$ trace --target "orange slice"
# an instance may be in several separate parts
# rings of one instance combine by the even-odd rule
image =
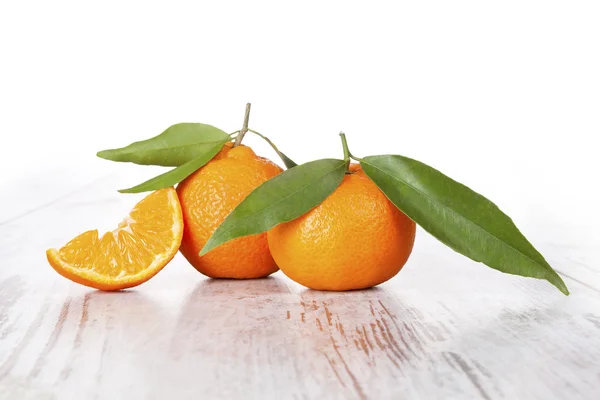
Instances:
[[[146,197],[137,204],[126,218],[119,224],[118,228],[99,237],[97,230],[88,231],[76,237],[59,250],[51,249],[46,252],[49,263],[61,275],[75,282],[101,290],[111,291],[133,287],[145,282],[158,273],[174,256],[180,247],[183,231],[182,211],[176,192],[172,187],[156,191]]]

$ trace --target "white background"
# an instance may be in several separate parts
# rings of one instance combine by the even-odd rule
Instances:
[[[299,162],[325,157],[342,157],[338,131],[346,131],[352,152],[359,156],[387,153],[403,154],[424,161],[494,200],[528,233],[550,229],[559,243],[573,241],[574,235],[597,236],[599,168],[597,138],[600,132],[600,3],[593,1],[549,1],[335,2],[329,1],[215,2],[39,1],[1,1],[0,6],[0,193],[15,209],[0,212],[0,221],[30,206],[30,197],[49,199],[64,194],[65,183],[75,188],[107,173],[131,174],[132,186],[157,171],[97,159],[94,152],[154,136],[175,122],[206,122],[231,132],[240,128],[246,101],[252,102],[251,127],[270,137],[293,159]],[[274,158],[270,150],[253,137],[246,142],[264,155]]]

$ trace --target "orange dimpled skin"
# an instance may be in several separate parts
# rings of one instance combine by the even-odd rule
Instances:
[[[285,274],[295,281],[311,289],[340,291],[367,288],[383,283],[397,274],[405,264],[412,250],[415,237],[416,224],[395,207],[357,165],[351,165],[351,174],[347,174],[338,188],[321,204],[306,214],[294,220],[277,226],[268,232],[268,241],[271,252],[278,265]]]
[[[183,212],[184,226],[184,233],[180,250],[187,260],[202,274],[215,278],[234,278],[238,279],[266,277],[279,269],[269,251],[266,233],[238,238],[215,248],[200,258],[199,253],[212,234],[235,207],[259,185],[282,172],[281,168],[267,159],[258,156],[247,146],[240,146],[233,148],[229,142],[213,160],[187,178],[178,185],[177,190]]]

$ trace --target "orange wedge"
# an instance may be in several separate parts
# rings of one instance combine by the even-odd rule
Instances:
[[[137,204],[126,218],[119,224],[118,228],[99,237],[97,230],[88,231],[76,237],[59,250],[51,249],[46,252],[49,263],[61,275],[75,282],[101,290],[112,291],[133,287],[145,282],[158,273],[174,256],[180,247],[183,231],[182,211],[176,192],[172,187],[156,191],[146,197]]]

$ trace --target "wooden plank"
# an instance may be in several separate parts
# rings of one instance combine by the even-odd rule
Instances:
[[[124,216],[137,197],[117,195],[113,189],[120,181],[103,181],[4,223],[0,228],[0,399],[82,399],[245,398],[304,399],[468,398],[499,399],[596,399],[600,390],[600,305],[597,256],[590,237],[561,248],[554,246],[550,234],[537,233],[534,239],[564,273],[573,295],[566,297],[545,282],[501,274],[460,257],[419,231],[416,250],[404,270],[394,280],[372,290],[341,293],[308,291],[277,272],[273,278],[247,281],[211,280],[201,277],[180,255],[154,279],[136,289],[119,293],[102,293],[72,284],[56,274],[45,262],[44,248],[60,245],[82,230],[96,226],[108,229]],[[577,260],[579,267],[573,269],[567,260]]]

